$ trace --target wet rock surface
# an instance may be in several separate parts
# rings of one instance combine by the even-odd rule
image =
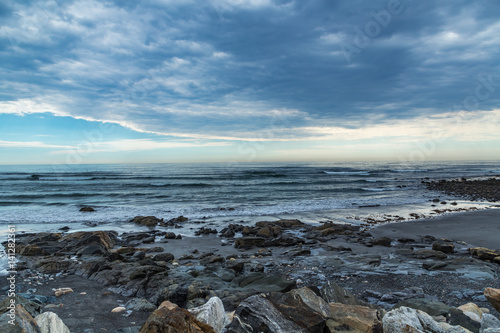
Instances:
[[[358,226],[328,222],[310,225],[297,220],[260,221],[253,226],[233,224],[215,233],[212,228],[200,227],[199,238],[165,238],[168,232],[159,223],[145,231],[119,234],[111,231],[95,231],[67,233],[20,234],[17,240],[19,257],[18,291],[26,294],[30,301],[57,314],[72,332],[88,329],[136,329],[143,325],[151,312],[166,301],[187,309],[201,307],[214,297],[220,300],[226,311],[235,311],[235,318],[227,328],[226,332],[247,332],[247,326],[266,327],[271,331],[278,328],[292,332],[341,331],[347,327],[363,330],[371,324],[374,331],[379,331],[383,314],[395,307],[417,308],[433,316],[444,317],[449,325],[460,325],[474,332],[482,325],[471,323],[469,317],[455,308],[470,302],[494,312],[495,308],[482,293],[486,287],[498,287],[499,267],[496,250],[470,247],[468,243],[426,235],[410,238],[375,237]],[[56,288],[71,288],[74,292],[53,297]],[[90,295],[98,295],[95,307],[85,303]],[[116,307],[124,307],[124,312],[110,313]],[[175,310],[179,318],[187,318],[183,311]],[[94,320],[82,321],[84,314]],[[0,288],[7,288],[5,282],[0,282]],[[183,223],[178,217],[173,223]]]

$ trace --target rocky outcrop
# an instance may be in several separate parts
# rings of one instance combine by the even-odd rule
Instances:
[[[145,323],[141,328],[140,333],[215,333],[214,329],[209,325],[202,322],[196,319],[195,316],[185,309],[179,307],[175,304],[168,301],[165,301],[150,315]]]
[[[209,325],[218,333],[220,333],[225,326],[229,325],[230,321],[225,311],[224,306],[220,298],[216,297],[211,297],[208,302],[201,306],[190,309],[189,310],[198,320],[205,323]]]
[[[470,252],[472,256],[476,257],[481,260],[490,261],[494,261],[496,257],[500,257],[500,251],[488,249],[489,248],[480,247],[476,247],[474,248],[469,248],[469,252]]]
[[[38,325],[40,329],[41,333],[70,333],[70,331],[60,318],[55,313],[51,312],[45,312],[35,317],[35,320]]]

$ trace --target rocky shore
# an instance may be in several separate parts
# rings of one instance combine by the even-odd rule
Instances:
[[[500,326],[496,319],[500,299],[494,296],[499,285],[500,251],[472,246],[459,239],[444,239],[425,234],[408,237],[378,237],[360,226],[325,222],[315,226],[295,220],[261,221],[252,226],[234,224],[220,230],[200,225],[197,238],[185,238],[164,230],[173,226],[180,230],[187,217],[166,221],[152,217],[137,217],[130,222],[145,225],[145,231],[119,234],[113,231],[60,232],[17,235],[16,246],[18,258],[16,281],[17,295],[16,322],[28,332],[67,332],[63,325],[72,332],[294,332],[402,332],[409,325],[423,332],[499,332]],[[17,332],[9,322],[8,296],[0,308],[0,332]],[[0,287],[5,293],[9,290],[8,280],[1,278]]]
[[[464,178],[458,179],[433,181],[429,182],[424,182],[427,188],[431,190],[441,191],[447,194],[463,197],[472,200],[484,200],[492,202],[496,202],[500,201],[500,177],[498,176],[485,179],[468,179]]]

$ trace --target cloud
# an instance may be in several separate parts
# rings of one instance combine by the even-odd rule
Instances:
[[[0,147],[5,148],[60,148],[71,149],[76,147],[65,145],[60,145],[48,144],[43,142],[37,141],[26,142],[16,141],[6,141],[0,140]]]
[[[21,115],[46,112],[58,116],[65,116],[92,121],[115,123],[141,133],[176,137],[182,139],[238,141],[252,140],[261,141],[352,140],[385,136],[398,140],[402,137],[422,138],[441,128],[447,136],[483,140],[493,137],[496,118],[491,119],[500,105],[500,36],[500,4],[472,2],[463,0],[432,2],[402,1],[404,10],[392,18],[368,44],[351,55],[351,63],[346,61],[343,43],[355,46],[358,31],[363,31],[369,22],[377,22],[372,13],[387,9],[386,0],[348,2],[273,0],[212,0],[201,3],[192,1],[152,0],[139,2],[74,0],[65,2],[38,0],[31,2],[8,1],[2,4],[0,30],[0,113]],[[459,131],[442,122],[449,120],[449,113],[475,93],[479,76],[493,74],[491,95],[477,102]],[[477,129],[482,126],[488,130],[486,135]]]

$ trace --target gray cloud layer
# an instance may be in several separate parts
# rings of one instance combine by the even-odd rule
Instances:
[[[500,74],[500,4],[496,2],[391,0],[375,1],[212,0],[201,3],[194,1],[154,0],[141,1],[10,1],[0,5],[0,99],[4,101],[34,99],[75,116],[118,121],[133,125],[137,129],[167,133],[232,134],[274,126],[277,120],[284,127],[309,126],[329,126],[358,127],[369,124],[449,112],[457,105],[469,111],[495,109],[499,106]],[[478,84],[483,84],[477,101],[466,98],[477,95]]]

